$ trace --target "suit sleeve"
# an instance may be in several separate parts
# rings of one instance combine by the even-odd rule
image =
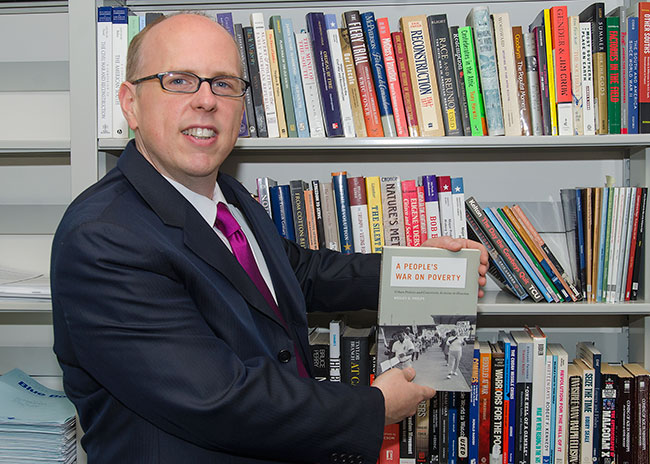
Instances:
[[[165,431],[202,447],[238,455],[292,462],[329,462],[333,452],[359,457],[355,461],[375,464],[381,442],[384,418],[384,401],[380,390],[370,387],[355,387],[300,378],[275,359],[275,353],[244,358],[234,352],[229,343],[217,336],[205,320],[192,295],[193,282],[185,280],[177,261],[170,257],[176,250],[163,248],[148,234],[137,233],[119,225],[95,222],[79,226],[56,240],[53,249],[52,282],[57,354],[62,362],[75,363],[116,402]],[[327,255],[320,263],[301,259],[296,264],[310,298],[322,306],[322,295],[344,271],[335,272],[323,283],[309,275],[328,263],[343,266]],[[96,404],[94,413],[101,416],[101,405]],[[214,300],[213,305],[227,304]]]

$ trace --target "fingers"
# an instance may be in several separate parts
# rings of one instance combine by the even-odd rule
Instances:
[[[401,371],[408,382],[411,382],[415,377],[416,373],[414,368],[412,367],[407,367],[401,370]]]

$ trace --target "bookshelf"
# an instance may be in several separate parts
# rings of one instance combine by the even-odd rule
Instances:
[[[288,1],[250,0],[246,2],[179,0],[168,2],[152,0],[101,1],[71,0],[67,1],[5,2],[0,6],[0,38],[13,46],[1,49],[0,58],[3,69],[11,69],[13,78],[0,77],[0,107],[12,109],[0,114],[0,265],[47,272],[52,234],[65,205],[113,166],[126,142],[120,139],[97,139],[96,120],[95,16],[97,6],[123,4],[138,12],[190,9],[233,11],[234,21],[248,24],[250,11],[262,11],[266,21],[273,13],[292,18],[296,31],[305,27],[304,15],[313,10],[339,14],[347,10],[374,11],[377,18],[389,16],[391,30],[398,30],[398,17],[419,14],[447,13],[450,25],[463,25],[472,3],[451,0],[423,1],[359,0],[352,5],[339,1]],[[350,139],[240,139],[222,170],[239,178],[249,190],[254,191],[256,177],[266,175],[284,183],[292,179],[327,179],[332,171],[347,170],[350,175],[399,175],[404,179],[430,173],[464,176],[466,195],[474,195],[482,204],[524,203],[556,211],[545,232],[559,241],[563,236],[557,225],[560,188],[604,184],[605,175],[613,175],[619,184],[648,186],[650,177],[650,136],[646,134],[567,137],[466,137]],[[501,327],[518,328],[523,324],[537,324],[548,329],[549,338],[571,349],[578,340],[594,339],[603,352],[621,360],[641,362],[650,369],[650,302],[644,294],[638,302],[619,304],[531,304],[491,290],[479,305],[479,337],[491,337]],[[51,356],[51,317],[48,303],[0,303],[0,358],[52,381],[49,385],[60,389],[59,371]],[[488,4],[493,12],[508,11],[512,24],[527,27],[541,8],[566,4],[570,15],[579,13],[591,0],[539,1],[504,0]],[[629,1],[606,1],[607,11]],[[650,289],[650,272],[644,272],[643,290]],[[650,247],[646,246],[644,263],[650,262]],[[34,75],[53,76],[35,80]]]

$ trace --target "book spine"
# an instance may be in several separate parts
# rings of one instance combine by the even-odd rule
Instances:
[[[429,446],[429,432],[430,434],[429,425],[429,401],[426,400],[419,403],[417,407],[415,418],[415,463],[427,463],[430,451]]]
[[[291,195],[289,185],[282,185],[278,186],[271,186],[269,190],[272,210],[272,218],[280,235],[288,240],[295,241],[295,234],[293,220],[293,214],[291,204]]]
[[[128,47],[128,9],[125,7],[112,7],[112,69],[111,73],[112,105],[112,138],[127,138],[129,128],[121,110],[119,98],[119,88],[126,78],[127,53]]]
[[[273,218],[270,200],[270,187],[277,185],[276,181],[267,177],[261,177],[256,179],[257,191],[258,197],[258,201],[264,208],[272,219]]]
[[[329,345],[321,344],[315,344],[310,346],[311,364],[311,369],[316,380],[329,380]]]
[[[400,425],[397,423],[385,426],[384,431],[382,445],[380,451],[378,464],[397,464],[399,461],[399,433]]]
[[[275,41],[274,29],[265,29],[269,65],[272,89],[274,98],[276,117],[279,133],[279,137],[284,138],[288,137],[288,131],[283,103],[282,87]]]
[[[452,392],[454,391],[448,393],[449,408],[448,409],[448,447],[447,462],[456,464],[458,459],[457,455],[458,441],[458,392]]]
[[[290,81],[298,137],[309,137],[311,132],[312,137],[317,136],[318,132],[313,130],[310,126],[310,121],[308,121],[306,103],[301,82],[301,64],[299,63],[298,54],[296,43],[297,41],[294,32],[292,18],[282,18],[281,21],[286,53],[289,76],[289,83]]]
[[[574,135],[584,135],[584,128],[583,111],[584,101],[582,91],[582,80],[581,76],[582,70],[582,63],[581,56],[582,52],[581,37],[579,17],[574,15],[568,18],[569,28],[569,45],[571,73],[571,84],[573,116],[573,121]]]
[[[241,136],[246,135],[253,138],[258,136],[257,133],[255,111],[253,103],[252,88],[249,86],[244,96],[244,103],[245,107],[239,134]],[[251,78],[249,72],[247,53],[247,45],[242,25],[238,23],[234,25],[234,35],[238,48],[240,58],[242,65],[242,77],[251,83]]]
[[[400,424],[400,464],[415,464],[415,414],[403,420]]]
[[[463,134],[466,136],[471,136],[471,126],[468,107],[467,95],[464,78],[464,70],[462,61],[460,40],[459,31],[459,26],[452,26],[450,29],[451,43],[455,74],[456,88],[459,100],[459,108],[463,129]]]
[[[401,182],[402,192],[402,196],[404,215],[404,225],[406,241],[407,246],[420,246],[420,241],[421,237],[420,232],[420,228],[419,215],[416,185],[414,180],[405,180]]]
[[[452,201],[451,176],[438,176],[436,180],[438,184],[438,193],[440,212],[441,234],[443,236],[454,236],[454,215]]]
[[[476,343],[474,347],[472,366],[472,373],[470,389],[469,408],[469,431],[468,464],[478,464],[479,430],[479,377],[480,355],[480,351]]]
[[[555,407],[554,400],[554,387],[553,358],[551,354],[547,354],[544,388],[544,407],[542,449],[542,462],[545,464],[550,464],[552,459],[551,454],[551,445],[552,441],[551,432],[551,428],[555,425],[554,418]]]
[[[384,239],[386,245],[397,246],[406,246],[406,241],[404,227],[404,215],[402,199],[401,181],[399,177],[395,176],[380,178],[382,197],[382,204],[384,223]]]
[[[367,137],[367,133],[364,118],[360,92],[357,83],[357,78],[348,30],[344,27],[338,29],[340,41],[345,72],[346,81],[349,95],[352,112],[355,131],[357,137]]]
[[[440,462],[439,456],[440,450],[440,409],[439,402],[440,398],[436,394],[429,402],[429,448],[430,452],[429,457],[429,464],[439,464]]]
[[[402,17],[400,21],[405,40],[408,61],[415,98],[416,111],[421,136],[445,136],[440,100],[438,92],[438,85],[429,38],[426,16],[422,15],[411,17]]]
[[[465,91],[467,96],[467,103],[470,122],[471,136],[481,136],[486,134],[486,123],[481,93],[479,87],[479,78],[474,47],[474,42],[471,26],[459,27],[460,54],[463,66]]]
[[[444,391],[446,392],[441,392],[439,406],[439,437],[440,439],[438,457],[440,463],[449,463],[449,395],[452,393]]]
[[[630,239],[629,256],[624,301],[630,301],[634,265],[635,259],[639,259],[636,256],[636,247],[638,232],[639,218],[641,203],[642,191],[639,187],[636,192],[634,211],[634,217],[632,227],[632,234]]]
[[[586,464],[592,462],[592,458],[594,446],[594,438],[593,434],[594,428],[594,418],[593,414],[594,400],[594,370],[586,367],[583,371],[582,384],[582,397],[581,401],[582,405],[581,440],[581,463]]]
[[[549,88],[549,68],[546,53],[546,36],[543,26],[535,26],[532,31],[535,37],[537,61],[538,65],[539,83],[542,112],[543,135],[553,135],[551,116],[551,108]]]
[[[351,254],[355,252],[352,225],[352,221],[347,179],[347,174],[344,172],[332,173],[332,181],[335,199],[337,213],[341,251],[344,254]]]
[[[494,37],[488,8],[484,6],[477,6],[472,9],[468,17],[468,23],[473,29],[478,61],[479,73],[489,135],[504,135],[505,131],[498,76]]]
[[[490,453],[490,463],[502,463],[503,459],[504,423],[504,404],[503,400],[504,382],[504,358],[503,353],[493,353],[492,358],[492,378],[491,401],[490,410],[491,408]]]
[[[458,413],[457,428],[457,460],[458,464],[467,464],[469,461],[469,411],[470,392],[457,392]]]
[[[578,375],[569,376],[569,389],[568,402],[569,406],[568,431],[568,439],[567,460],[568,464],[580,464],[581,440],[581,404],[582,392],[581,377]]]
[[[527,81],[523,31],[520,25],[512,28],[512,37],[514,49],[515,66],[519,115],[519,119],[523,135],[532,135],[531,116],[531,110],[529,102],[529,93]]]
[[[465,216],[465,199],[463,181],[463,177],[451,177],[452,202],[454,231],[453,237],[458,238],[467,238],[467,226]]]
[[[546,341],[545,337],[533,336],[532,365],[532,376],[533,382],[531,398],[531,433],[530,454],[531,463],[541,463],[543,447],[545,390],[546,354]]]
[[[640,274],[643,260],[645,244],[645,231],[647,195],[647,187],[641,188],[642,192],[640,212],[637,236],[636,244],[632,245],[636,247],[636,255],[641,259],[635,259],[632,280],[630,298],[632,300],[636,300],[640,289]]]
[[[624,377],[619,377],[619,391],[620,399],[619,403],[620,407],[619,411],[620,423],[620,428],[617,432],[618,443],[617,452],[617,462],[624,464],[631,464],[634,462],[633,457],[633,451],[632,447],[634,439],[633,438],[634,431],[633,427],[634,405],[634,383],[632,375]]]
[[[326,14],[325,19],[327,30],[327,35],[329,43],[333,68],[333,72],[336,82],[335,86],[339,101],[343,130],[345,137],[355,137],[355,130],[351,104],[342,52],[337,23],[336,15],[332,14]]]
[[[518,464],[529,464],[531,461],[530,449],[532,426],[532,392],[533,388],[532,379],[532,342],[528,342],[523,345],[518,342],[518,349],[522,356],[517,359],[517,416],[516,423],[518,440],[515,455],[515,462]]]
[[[553,43],[553,60],[555,72],[555,93],[558,122],[558,131],[559,135],[574,135],[573,119],[572,98],[571,63],[571,53],[567,9],[566,4],[562,6],[555,6],[550,9],[552,41]]]
[[[264,19],[262,13],[251,13],[250,18],[254,36],[262,93],[263,106],[266,119],[266,125],[269,138],[276,138],[280,136],[279,127],[275,105],[275,99],[273,91],[273,86],[271,78],[271,73],[266,36]]]
[[[638,63],[639,77],[638,81],[639,121],[639,133],[650,133],[650,47],[647,46],[650,42],[650,2],[638,2],[638,16],[639,46]]]
[[[282,19],[278,14],[270,17],[270,26],[274,33],[275,44],[277,55],[281,86],[282,101],[280,102],[283,106],[288,134],[289,137],[296,138],[298,135],[291,82],[289,70],[289,65],[287,55],[287,48],[284,42],[293,38],[291,37],[285,39],[282,24]]]
[[[550,8],[545,8],[543,11],[543,15],[544,19],[542,24],[546,42],[546,55],[548,75],[548,88],[552,135],[558,135],[557,101],[556,96],[556,89],[555,66],[551,17],[551,12]]]
[[[514,46],[509,14],[505,13],[495,13],[491,14],[495,40],[495,54],[497,58],[499,84],[503,114],[505,135],[510,136],[515,136],[522,135],[522,129],[519,115],[518,90],[517,85],[516,68],[514,56]]]
[[[598,458],[603,464],[616,464],[616,434],[618,417],[616,413],[617,393],[618,376],[610,373],[607,374],[603,373],[602,382],[602,398],[601,402],[602,414],[602,419],[600,428],[601,436],[601,453]]]
[[[351,177],[347,179],[350,205],[350,209],[352,221],[352,230],[354,242],[354,251],[366,254],[371,253],[371,242],[368,213],[368,209],[364,177]]]
[[[607,66],[606,25],[604,7],[604,3],[597,3],[594,12],[592,26],[592,49],[594,76],[595,91],[597,106],[596,114],[597,116],[597,128],[599,134],[607,134],[608,127],[607,100],[608,102],[607,85]]]
[[[113,101],[112,97],[113,93],[112,78],[111,74],[113,70],[112,61],[112,7],[107,6],[97,8],[97,29],[96,34],[97,40],[97,86],[98,100],[97,104],[98,112],[98,138],[113,138],[113,121],[112,117],[113,107]]]
[[[344,333],[341,337],[341,382],[354,386],[369,386],[370,372],[369,339],[366,337],[359,337],[355,336],[347,337]]]
[[[437,180],[435,175],[426,175],[422,177],[422,183],[424,187],[425,201],[425,217],[426,215],[425,227],[428,239],[442,236],[441,235],[439,202],[437,186]]]
[[[539,74],[539,68],[536,50],[536,38],[534,33],[523,33],[524,43],[524,49],[526,68],[526,74],[528,86],[528,100],[531,111],[531,125],[532,135],[544,135],[542,113],[542,98],[540,93]]]
[[[387,84],[393,113],[395,129],[398,137],[404,137],[409,136],[407,120],[403,102],[398,73],[389,25],[388,18],[379,18],[377,21],[377,26],[381,48],[386,74]]]
[[[398,31],[391,34],[394,46],[395,57],[403,101],[409,136],[416,137],[420,135],[415,102],[415,97],[408,65],[408,59],[403,31]]]
[[[596,131],[596,110],[597,106],[595,100],[595,85],[593,69],[592,40],[592,28],[590,23],[580,22],[581,46],[581,70],[583,106],[584,135],[595,135]]]
[[[517,429],[516,420],[517,406],[516,408],[517,394],[517,363],[518,347],[515,343],[510,345],[509,360],[508,395],[508,421],[507,438],[508,442],[506,452],[506,464],[515,464],[515,459],[516,441],[518,438],[516,434]]]
[[[342,382],[341,373],[341,345],[342,341],[341,338],[344,328],[344,323],[339,320],[332,320],[329,324],[330,337],[329,350],[329,363],[330,373],[329,377],[331,382]]]
[[[628,134],[639,134],[639,39],[639,18],[634,16],[627,17],[628,25],[628,42],[627,49],[628,53],[627,58],[627,77],[626,81],[627,85],[626,91],[628,96]]]
[[[254,109],[255,119],[255,124],[258,137],[268,137],[268,133],[266,119],[262,89],[262,85],[258,61],[258,54],[256,48],[255,37],[254,32],[252,27],[243,27],[243,31],[246,47],[246,54],[249,72],[251,87],[251,92]]]
[[[340,246],[337,214],[334,199],[334,194],[332,186],[332,182],[319,182],[321,203],[323,211],[323,220],[325,240],[325,248],[335,251],[340,251]]]
[[[377,176],[370,176],[365,178],[365,182],[370,230],[371,253],[381,253],[384,244],[383,235],[383,219],[382,202],[380,178]]]
[[[319,250],[319,239],[318,235],[313,190],[309,189],[304,189],[305,210],[305,214],[307,234],[307,248],[314,250]]]
[[[297,53],[300,64],[299,72],[302,74],[298,78],[302,77],[302,81],[303,93],[306,106],[306,116],[308,119],[308,129],[307,136],[316,137],[325,137],[325,128],[322,113],[322,108],[314,66],[313,55],[311,40],[308,33],[304,32],[295,33],[295,37]]]
[[[460,115],[458,93],[456,83],[456,75],[453,60],[453,55],[452,46],[446,14],[439,14],[427,16],[429,34],[433,53],[434,65],[437,74],[438,82],[438,90],[441,102],[443,119],[445,130],[445,135],[450,136],[457,136],[464,135],[463,131],[462,120]]]
[[[308,248],[307,221],[306,217],[304,193],[305,187],[303,180],[293,180],[289,182],[291,197],[291,203],[293,212],[294,228],[297,243],[303,248]]]
[[[313,193],[314,201],[314,209],[317,235],[318,239],[318,248],[320,249],[327,248],[327,244],[324,231],[325,227],[323,213],[323,203],[321,199],[321,195],[320,180],[311,180],[311,189]]]
[[[378,101],[376,92],[374,86],[370,61],[366,45],[366,40],[364,34],[359,11],[354,10],[345,12],[344,17],[350,40],[360,94],[367,135],[370,137],[383,137],[384,133],[380,116]]]
[[[479,455],[479,464],[486,464],[490,462],[490,444],[491,408],[491,384],[492,378],[491,353],[488,351],[481,350],[480,356],[479,375],[479,435],[478,439],[479,447],[478,451]]]
[[[567,437],[568,399],[568,379],[567,375],[568,363],[568,354],[564,351],[558,355],[557,370],[556,406],[555,438],[554,460],[555,464],[565,464],[566,460],[567,445],[566,441]]]
[[[613,134],[621,134],[621,107],[620,56],[620,26],[618,17],[606,17],[606,24],[607,46],[607,83],[608,97],[607,101],[608,123],[608,133]]]
[[[364,32],[377,95],[384,136],[389,137],[396,137],[396,132],[392,108],[382,53],[382,49],[375,19],[373,12],[365,12],[360,15],[362,26]]]
[[[620,39],[619,44],[620,50],[619,54],[620,64],[620,94],[621,124],[621,134],[627,134],[629,117],[628,112],[628,102],[627,83],[628,75],[627,68],[628,62],[627,58],[628,54],[628,24],[625,7],[617,7],[619,14],[619,24],[620,30],[619,35]]]

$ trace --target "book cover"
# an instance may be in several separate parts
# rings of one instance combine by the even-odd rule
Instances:
[[[574,135],[572,97],[571,55],[571,51],[568,16],[566,4],[559,6],[554,6],[550,8],[551,29],[553,49],[553,61],[555,73],[555,93],[558,123],[558,131],[559,135]]]
[[[447,18],[447,14],[443,14],[431,15],[427,16],[428,27],[433,55],[434,66],[437,74],[438,83],[438,87],[445,131],[445,135],[450,136],[457,136],[464,135],[458,94],[456,80],[456,74],[453,59],[453,54],[452,45]]]
[[[367,137],[367,133],[359,88],[357,84],[357,77],[356,72],[349,34],[347,28],[343,27],[338,30],[339,34],[343,61],[347,86],[349,95],[353,118],[356,137]]]
[[[463,134],[466,136],[472,136],[467,97],[464,76],[465,73],[462,61],[460,38],[459,32],[460,26],[452,26],[450,29],[450,33],[452,48],[452,56],[453,58],[456,82],[456,88],[459,100],[459,110],[462,122],[463,130]]]
[[[598,134],[606,134],[608,130],[607,113],[607,81],[606,34],[604,2],[597,2],[590,5],[581,12],[579,16],[581,22],[590,23],[591,27],[591,47],[595,106],[594,110],[596,118],[596,130]]]
[[[382,201],[380,176],[369,176],[365,178],[366,193],[368,208],[368,213],[370,229],[371,252],[376,253],[380,253],[384,244],[383,234],[384,234]]]
[[[384,244],[394,246],[406,246],[406,242],[404,226],[404,217],[401,184],[401,179],[397,176],[380,177],[382,200],[384,235]]]
[[[341,382],[355,386],[360,385],[370,386],[370,376],[371,372],[370,357],[370,346],[375,335],[375,327],[358,328],[346,327],[341,336]]]
[[[375,19],[373,11],[360,14],[361,22],[365,37],[376,91],[384,136],[389,137],[394,137],[397,135],[393,116],[393,112],[384,63],[382,49]]]
[[[516,76],[518,104],[519,110],[519,118],[523,135],[533,135],[531,119],[531,111],[529,99],[529,89],[527,80],[526,65],[526,61],[523,30],[521,26],[513,26],[512,29],[514,52]]]
[[[439,391],[470,391],[473,349],[476,326],[477,285],[479,257],[478,250],[464,249],[456,253],[429,247],[383,247],[378,318],[379,322],[379,338],[378,365],[381,373],[395,366],[402,368],[412,365],[418,371],[417,383],[428,385]],[[408,356],[408,335],[420,336],[427,332],[440,340],[440,345],[433,344],[415,360]]]
[[[319,250],[319,238],[317,228],[316,216],[313,190],[307,187],[306,187],[304,191],[305,211],[305,215],[307,235],[307,248],[314,250]]]
[[[627,19],[628,24],[627,65],[626,89],[628,101],[628,133],[633,134],[637,134],[639,130],[639,41],[639,20],[638,16],[628,16]]]
[[[290,185],[277,185],[269,187],[269,193],[272,211],[272,217],[279,234],[283,237],[289,240],[295,241],[295,233],[293,221],[293,214],[291,200]]]
[[[439,136],[445,135],[441,106],[438,90],[438,85],[430,42],[426,16],[420,15],[400,18],[400,24],[404,35],[409,68],[413,85],[417,118],[421,135],[426,137]]]
[[[472,30],[471,26],[459,27],[459,35],[461,59],[463,65],[464,75],[464,82],[467,99],[468,110],[470,119],[471,135],[476,136],[487,135],[487,128],[482,97],[479,85],[479,77]]]
[[[347,178],[347,171],[332,172],[332,184],[334,192],[334,196],[337,215],[339,234],[341,252],[345,254],[351,254],[355,252],[352,226],[352,220]]]
[[[261,80],[254,31],[252,27],[243,27],[242,30],[244,37],[246,48],[246,55],[249,72],[251,93],[254,110],[256,131],[257,137],[268,137],[268,133],[264,105]]]
[[[639,72],[638,81],[639,95],[638,99],[639,125],[639,133],[650,133],[650,50],[646,45],[650,39],[650,2],[645,1],[643,2],[638,2],[638,21],[639,41],[638,68]]]
[[[488,6],[481,5],[473,7],[466,19],[466,24],[473,28],[480,79],[480,83],[485,110],[488,131],[489,135],[505,135],[503,112],[498,76],[494,37]]]
[[[495,46],[495,53],[497,60],[497,70],[501,99],[505,132],[506,136],[515,136],[522,135],[522,128],[519,115],[519,102],[516,65],[514,55],[514,47],[512,31],[509,14],[505,12],[491,14],[494,32]]]
[[[272,91],[273,91],[277,122],[278,124],[279,135],[282,139],[288,137],[288,131],[283,103],[282,87],[278,60],[275,42],[274,29],[265,29],[269,66],[271,78]]]
[[[325,137],[325,128],[322,113],[322,108],[314,64],[311,40],[308,33],[303,31],[295,33],[295,47],[299,63],[298,85],[302,79],[302,90],[301,95],[304,95],[305,116],[306,120],[304,137]]]
[[[339,39],[339,31],[335,14],[325,14],[325,19],[327,31],[327,35],[330,47],[332,63],[334,70],[333,74],[336,82],[335,86],[339,100],[343,129],[345,137],[356,137],[352,111],[351,101],[348,89],[345,67],[343,59],[341,43]]]
[[[296,120],[289,68],[289,61],[287,55],[287,48],[284,42],[293,38],[291,37],[285,39],[282,24],[282,18],[278,15],[274,15],[269,18],[270,27],[274,32],[274,37],[280,78],[282,99],[280,103],[282,104],[285,117],[288,134],[289,137],[298,137],[298,132]]]
[[[369,137],[383,137],[384,133],[380,116],[378,98],[375,90],[373,76],[360,14],[356,9],[343,13],[344,21],[348,31],[355,66],[357,81],[359,89],[367,135]]]
[[[387,82],[393,114],[396,133],[400,137],[405,137],[409,136],[408,124],[404,107],[399,77],[391,35],[388,18],[379,18],[377,21],[377,26],[386,75]]]
[[[271,73],[267,43],[264,16],[259,12],[255,12],[250,15],[251,26],[253,31],[257,57],[257,63],[259,70],[264,113],[266,118],[266,125],[268,137],[275,138],[280,136]]]
[[[298,135],[300,137],[318,136],[318,132],[315,132],[310,126],[307,114],[306,101],[301,82],[301,70],[303,66],[298,60],[297,42],[293,27],[293,23],[291,18],[282,18],[281,22],[283,34],[283,38],[285,38],[285,46],[289,76],[289,82],[290,82]]]

